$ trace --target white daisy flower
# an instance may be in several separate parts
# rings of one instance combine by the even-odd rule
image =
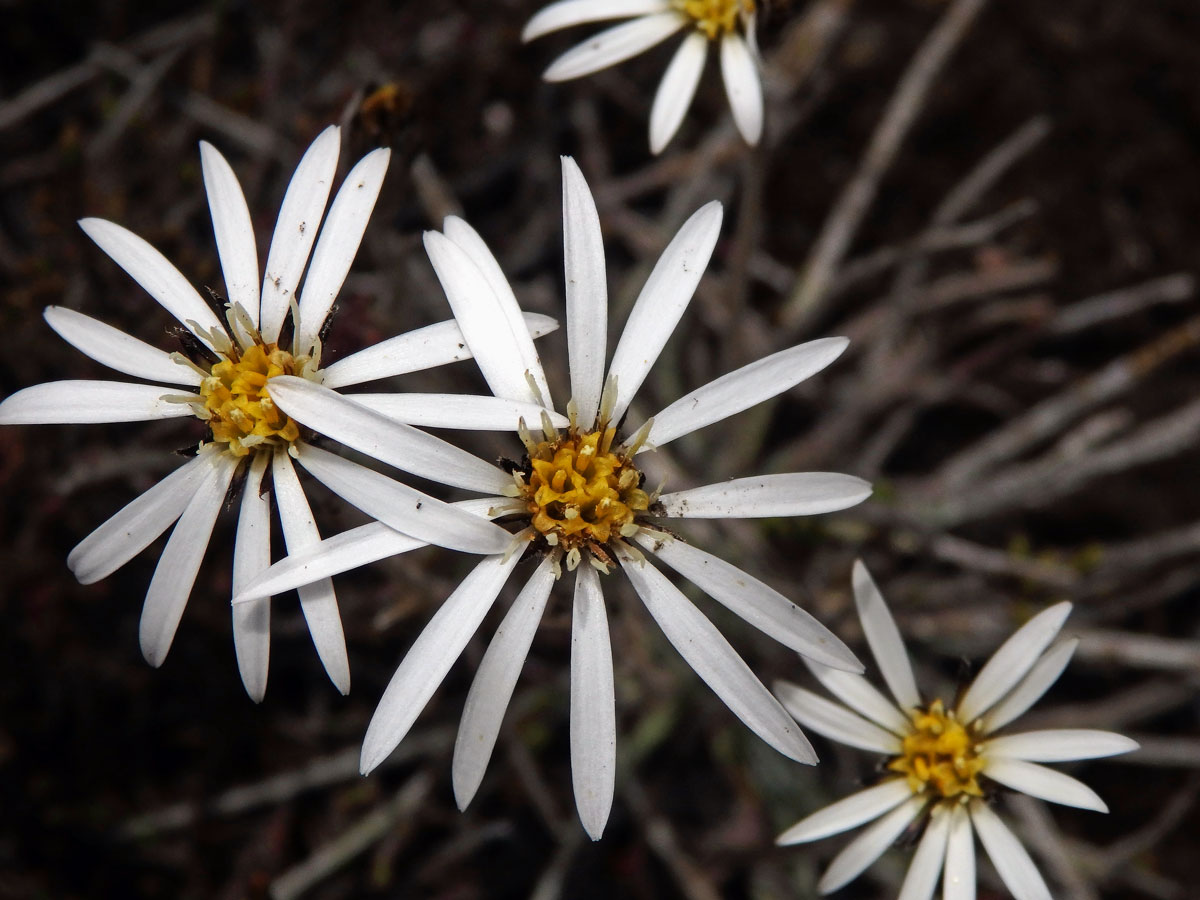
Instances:
[[[763,96],[755,34],[755,0],[560,0],[537,13],[526,25],[521,38],[527,42],[552,32],[580,24],[627,18],[632,20],[610,28],[561,55],[543,74],[546,81],[557,82],[585,76],[633,57],[683,29],[688,32],[660,82],[650,114],[650,143],[653,154],[660,153],[676,133],[694,97],[711,43],[718,42],[722,76],[735,123],[746,142],[755,146],[761,137],[763,122]]]
[[[769,744],[794,760],[812,764],[817,758],[800,730],[716,628],[646,557],[655,556],[743,618],[791,648],[837,669],[862,670],[852,653],[824,627],[769,586],[723,560],[681,541],[661,524],[663,519],[789,516],[830,512],[858,504],[871,493],[867,481],[830,472],[754,476],[666,494],[648,491],[638,464],[639,454],[749,408],[821,370],[843,352],[848,341],[833,337],[792,347],[732,372],[690,393],[637,427],[622,429],[628,407],[690,301],[716,243],[722,217],[720,203],[710,203],[690,218],[663,253],[634,306],[606,373],[607,295],[602,235],[593,198],[574,160],[563,158],[567,329],[571,390],[563,431],[549,411],[536,423],[520,422],[524,459],[492,473],[491,493],[480,506],[517,532],[513,549],[484,559],[440,608],[401,662],[368,727],[361,758],[363,773],[373,770],[397,745],[473,635],[523,554],[531,548],[541,559],[491,641],[468,696],[453,759],[453,787],[461,809],[475,795],[548,597],[563,568],[574,573],[570,719],[572,772],[579,815],[589,836],[600,838],[613,800],[616,740],[612,657],[602,580],[616,569],[624,574],[672,644],[736,715]],[[470,348],[495,395],[511,400],[552,405],[549,387],[526,333],[513,325],[520,313],[511,288],[481,237],[461,220],[449,218],[442,233],[426,233],[426,247]],[[269,392],[288,414],[355,449],[402,468],[408,462],[390,450],[394,425],[376,413],[318,385],[294,377],[275,379]],[[234,602],[410,549],[416,542],[369,525],[284,560],[246,589]],[[355,501],[377,518],[376,493]]]
[[[799,722],[834,741],[888,756],[880,783],[815,812],[778,836],[777,844],[788,845],[816,840],[875,821],[836,856],[817,885],[821,894],[833,892],[857,877],[910,827],[923,823],[925,828],[899,895],[900,900],[929,900],[941,875],[945,900],[976,896],[973,834],[977,834],[1004,883],[1018,900],[1051,900],[1052,895],[1024,847],[991,808],[988,801],[1002,787],[1060,804],[1106,812],[1105,803],[1082,782],[1038,763],[1099,758],[1133,751],[1138,743],[1117,733],[1082,729],[1056,729],[1002,735],[998,733],[1031,707],[1060,676],[1077,645],[1076,638],[1053,643],[1072,607],[1063,601],[1032,618],[997,650],[951,709],[940,699],[922,700],[897,626],[863,563],[856,562],[853,574],[855,601],[866,638],[895,703],[862,677],[809,661],[810,670],[844,707],[788,682],[777,683],[777,695]]]
[[[140,622],[140,646],[147,661],[156,668],[165,661],[216,521],[236,474],[245,476],[234,553],[233,591],[270,565],[270,503],[266,473],[291,553],[321,541],[292,462],[338,469],[349,464],[307,442],[299,425],[275,407],[264,387],[273,378],[286,375],[334,389],[470,357],[458,325],[451,320],[397,337],[321,368],[321,331],[354,258],[386,172],[390,150],[375,150],[353,166],[325,215],[340,149],[340,129],[330,126],[309,146],[286,191],[268,254],[261,290],[254,232],[244,195],[229,164],[211,144],[200,143],[204,180],[230,305],[214,310],[171,263],[143,239],[109,220],[85,219],[79,223],[89,237],[186,328],[179,330],[184,352],[167,353],[84,314],[60,307],[48,307],[44,316],[52,328],[83,353],[117,371],[152,382],[58,381],[23,389],[0,403],[0,424],[101,423],[195,416],[209,429],[194,458],[114,515],[73,549],[67,563],[81,583],[90,584],[114,572],[175,524],[149,586]],[[400,514],[410,535],[472,552],[493,553],[507,545],[507,531],[422,494],[423,503]],[[330,579],[299,587],[300,604],[318,653],[333,683],[343,694],[349,690],[349,669],[341,622]],[[239,668],[248,694],[258,702],[265,693],[269,651],[269,597],[233,608],[233,633]],[[389,412],[443,410],[452,421],[512,415],[512,406],[490,397],[453,399],[460,405],[448,410],[441,396],[409,395],[400,404],[390,395],[358,395],[358,400]],[[550,318],[530,316],[527,324],[541,334],[558,326]],[[290,318],[290,342],[280,339]],[[296,289],[307,266],[302,293]]]

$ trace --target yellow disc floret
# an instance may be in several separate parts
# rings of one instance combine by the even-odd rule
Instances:
[[[903,739],[901,755],[888,762],[888,770],[904,775],[913,794],[933,791],[942,798],[954,798],[962,795],[979,797],[983,794],[976,778],[984,767],[984,762],[977,754],[977,741],[970,729],[958,721],[952,712],[947,712],[939,699],[925,709],[913,709],[910,714],[914,730]]]
[[[742,17],[750,15],[754,10],[754,0],[675,0],[675,8],[694,21],[696,27],[711,39],[717,39],[721,34],[735,32]]]
[[[293,442],[300,436],[297,424],[274,405],[266,390],[268,380],[278,375],[299,374],[307,358],[297,359],[274,344],[256,344],[240,352],[235,352],[212,365],[211,374],[201,382],[200,398],[214,441],[225,445],[226,451],[238,458],[246,456],[254,447],[267,443],[278,446]]]

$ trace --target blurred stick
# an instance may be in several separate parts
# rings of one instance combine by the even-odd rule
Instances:
[[[1200,672],[1200,641],[1180,638],[1168,638],[1118,631],[1088,630],[1077,633],[1080,641],[1076,654],[1077,658],[1119,664],[1133,668]]]

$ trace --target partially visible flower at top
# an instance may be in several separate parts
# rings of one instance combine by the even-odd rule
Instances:
[[[817,621],[760,580],[674,536],[659,520],[675,518],[718,519],[810,515],[848,508],[870,496],[870,484],[853,476],[831,473],[793,473],[746,477],[662,495],[644,482],[637,455],[724,419],[787,390],[832,363],[848,346],[844,338],[825,338],[786,349],[709,382],[632,429],[622,428],[629,406],[692,298],[714,248],[723,216],[719,202],[708,203],[688,220],[663,252],[635,303],[606,372],[608,306],[603,238],[593,197],[574,160],[563,158],[563,186],[567,335],[571,390],[564,431],[548,410],[539,421],[520,421],[524,458],[494,470],[484,509],[515,531],[515,548],[482,561],[438,610],[401,663],[378,706],[363,742],[362,770],[369,773],[400,742],[476,630],[525,551],[532,547],[541,559],[491,641],[468,695],[453,759],[453,785],[459,805],[465,809],[482,780],[504,714],[553,585],[564,569],[573,573],[570,739],[575,799],[588,835],[599,839],[609,815],[614,789],[616,735],[612,654],[602,577],[620,569],[672,644],[738,717],[770,745],[794,760],[813,764],[817,758],[799,728],[710,621],[646,557],[655,556],[757,628],[797,651],[838,669],[862,670],[852,653]],[[553,408],[550,389],[528,337],[511,326],[520,312],[512,290],[483,239],[462,220],[451,217],[442,232],[427,232],[425,246],[474,356],[494,395]],[[355,449],[404,469],[409,461],[392,452],[394,423],[321,386],[293,377],[274,381],[269,392],[288,414]],[[412,547],[368,526],[354,534],[348,532],[282,561],[254,582],[235,601],[363,564]],[[383,522],[381,484],[349,500]],[[464,482],[430,470],[426,476],[464,487]]]
[[[806,661],[818,680],[846,705],[842,707],[795,685],[780,681],[775,689],[786,708],[804,725],[839,743],[887,755],[882,781],[812,814],[778,836],[778,845],[803,844],[879,819],[837,854],[817,886],[821,894],[833,892],[857,877],[914,823],[923,820],[926,826],[898,897],[902,900],[929,900],[941,875],[945,900],[975,897],[974,833],[978,835],[1004,883],[1018,900],[1052,900],[1050,892],[1027,851],[991,808],[991,800],[1004,787],[1055,803],[1104,812],[1108,809],[1095,792],[1074,778],[1038,764],[1098,758],[1137,750],[1137,742],[1116,733],[1084,729],[1062,729],[996,734],[1030,708],[1060,676],[1079,641],[1073,638],[1051,645],[1072,608],[1067,601],[1048,608],[1021,627],[992,655],[954,707],[921,698],[896,624],[863,563],[856,562],[853,574],[854,599],[867,641],[895,702],[888,699],[863,677]]]
[[[637,55],[683,29],[688,32],[660,81],[650,115],[650,143],[652,153],[659,154],[675,135],[694,97],[711,43],[718,42],[722,76],[736,126],[747,143],[755,146],[761,137],[763,122],[763,95],[755,33],[755,0],[559,0],[537,13],[526,25],[521,38],[527,42],[552,32],[581,24],[633,17],[631,21],[610,28],[561,55],[544,73],[545,81],[564,81],[588,75]]]
[[[185,327],[178,330],[182,352],[167,353],[82,313],[53,305],[44,312],[50,326],[83,353],[113,369],[155,384],[102,381],[55,381],[21,390],[0,403],[0,424],[126,422],[192,416],[204,421],[208,432],[194,458],[115,514],[72,550],[67,563],[82,584],[94,583],[117,570],[177,522],[156,567],[145,600],[138,634],[145,659],[156,668],[165,660],[225,498],[237,472],[245,476],[234,551],[233,592],[270,565],[270,504],[267,471],[289,551],[294,552],[321,541],[291,459],[332,468],[351,464],[306,442],[306,431],[273,404],[265,385],[284,374],[336,389],[470,357],[456,322],[448,321],[390,339],[321,369],[321,333],[357,250],[383,181],[391,151],[374,150],[353,166],[325,215],[340,150],[340,129],[330,126],[310,145],[289,183],[276,224],[261,285],[254,232],[244,195],[228,162],[209,143],[200,143],[203,175],[229,303],[207,303],[179,271],[146,241],[113,222],[91,218],[79,223],[88,236]],[[508,533],[475,516],[415,492],[423,501],[405,517],[412,534],[465,551],[494,553],[508,544]],[[320,658],[335,686],[345,694],[350,682],[345,643],[332,582],[328,578],[299,588],[301,607]],[[248,694],[257,702],[265,695],[269,650],[269,597],[233,609],[233,635],[240,673]],[[390,415],[445,407],[440,395],[361,395],[357,399]],[[473,409],[480,428],[511,417],[515,407],[490,397],[452,399]],[[526,321],[540,334],[558,327],[551,318],[533,315]],[[302,296],[294,296],[307,267]],[[281,337],[290,318],[290,341]]]

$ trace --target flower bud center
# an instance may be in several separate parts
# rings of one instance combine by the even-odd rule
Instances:
[[[674,0],[676,8],[694,21],[696,27],[711,39],[715,39],[723,34],[736,31],[741,17],[754,12],[754,0]]]
[[[943,798],[954,798],[960,795],[983,796],[976,777],[984,767],[984,762],[977,754],[977,742],[972,736],[971,731],[955,718],[953,712],[946,712],[940,699],[925,709],[915,709],[910,714],[914,730],[903,739],[901,755],[889,761],[887,768],[906,777],[910,789],[915,795],[931,789]]]
[[[282,446],[299,439],[298,425],[274,405],[266,390],[268,381],[278,375],[301,374],[306,358],[297,359],[274,344],[256,344],[240,352],[236,350],[212,366],[210,375],[201,382],[200,399],[206,412],[214,441],[225,445],[225,451],[238,458],[244,457],[260,444]]]

